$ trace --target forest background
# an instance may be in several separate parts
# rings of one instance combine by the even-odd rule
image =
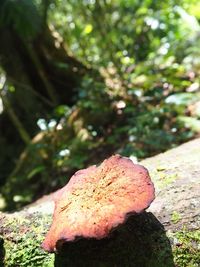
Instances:
[[[199,135],[200,127],[200,2],[196,0],[168,0],[164,1],[146,0],[0,0],[0,174],[0,208],[6,210],[14,210],[64,185],[75,171],[97,163],[114,153],[119,153],[134,160],[140,160],[176,146]]]

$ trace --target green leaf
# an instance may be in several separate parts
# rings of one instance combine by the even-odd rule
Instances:
[[[44,171],[46,169],[45,166],[41,165],[42,166],[39,166],[35,168],[28,174],[27,178],[30,179],[36,175],[37,174]]]
[[[90,34],[92,32],[93,28],[94,27],[90,24],[87,24],[84,29],[84,32],[82,33],[86,34]]]

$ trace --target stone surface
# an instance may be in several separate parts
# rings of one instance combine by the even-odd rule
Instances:
[[[155,186],[156,194],[156,198],[149,209],[159,220],[165,227],[165,229],[169,229],[173,230],[182,229],[184,225],[188,229],[200,229],[200,139],[196,139],[166,152],[145,160],[141,162],[149,171]],[[178,215],[178,217],[175,224],[173,216]]]
[[[45,253],[40,247],[41,242],[49,228],[51,223],[51,218],[54,207],[53,199],[57,193],[42,198],[22,211],[12,214],[8,214],[0,213],[0,259],[5,266],[63,266],[105,266],[112,267],[117,266],[168,267],[198,267],[200,260],[200,251],[199,247],[200,241],[200,214],[199,210],[200,196],[200,139],[196,139],[159,155],[145,160],[141,162],[149,171],[154,183],[156,191],[156,198],[146,213],[136,216],[131,216],[125,226],[114,231],[109,239],[103,239],[96,243],[91,242],[86,244],[78,241],[73,243],[73,246],[67,247],[59,254],[56,254],[55,259],[53,254]]]

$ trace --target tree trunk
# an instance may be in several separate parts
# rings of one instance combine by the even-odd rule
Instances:
[[[127,223],[113,231],[109,238],[100,240],[80,240],[76,242],[66,243],[55,257],[53,254],[48,254],[41,250],[40,245],[49,227],[54,206],[53,199],[53,194],[44,197],[23,210],[19,212],[11,214],[1,213],[0,218],[1,249],[2,265],[9,266],[75,266],[101,266],[112,267],[116,266],[135,267],[170,267],[174,266],[181,267],[192,267],[199,266],[200,258],[199,250],[200,234],[199,228],[200,224],[200,212],[199,208],[200,196],[200,184],[199,180],[200,166],[200,139],[196,139],[181,146],[154,157],[145,160],[140,163],[149,169],[153,181],[156,189],[156,198],[148,210],[142,214],[130,217]]]
[[[47,17],[47,12],[49,1],[42,2],[39,10],[35,5],[33,1],[13,1],[3,0],[0,6],[0,34],[1,38],[0,47],[0,64],[6,75],[7,83],[15,87],[7,95],[12,102],[17,116],[22,120],[26,128],[33,134],[36,127],[36,122],[39,117],[43,117],[54,107],[60,104],[72,105],[76,100],[78,89],[84,75],[90,71],[84,65],[70,55],[66,50],[62,42],[55,38],[59,34],[49,28],[46,21]],[[44,4],[44,11],[40,10]]]
[[[90,72],[83,64],[68,54],[61,42],[56,48],[56,40],[45,22],[38,33],[33,36],[24,36],[17,31],[16,27],[16,22],[9,17],[20,16],[12,13],[14,9],[9,14],[5,14],[6,22],[2,22],[1,18],[5,3],[12,8],[12,5],[22,5],[16,1],[3,1],[0,5],[0,34],[1,38],[0,47],[0,64],[6,75],[6,83],[7,87],[6,91],[4,104],[8,102],[8,105],[4,105],[4,111],[0,115],[0,130],[2,133],[0,136],[0,147],[7,147],[2,153],[2,158],[0,162],[1,174],[0,183],[4,183],[7,177],[13,168],[16,160],[24,145],[23,143],[31,139],[38,131],[37,120],[41,118],[49,119],[47,114],[52,113],[53,108],[60,104],[69,105],[73,105],[77,99],[78,89],[84,75]],[[25,131],[30,138],[24,138]],[[8,107],[8,106],[12,107],[12,115]],[[40,14],[36,13],[39,21],[40,19]],[[30,10],[24,10],[24,14]],[[21,20],[22,16],[17,19]],[[23,128],[23,135],[21,134]]]
[[[0,28],[1,39],[0,48],[0,63],[6,73],[8,81],[15,86],[16,90],[14,95],[16,101],[19,101],[18,105],[22,108],[27,110],[28,106],[26,105],[36,102],[41,102],[46,105],[51,107],[60,104],[65,104],[69,105],[73,104],[77,93],[77,87],[80,83],[82,78],[89,70],[75,59],[68,55],[62,44],[58,49],[55,45],[55,40],[48,27],[42,32],[35,37],[31,41],[24,39],[20,36],[10,27]],[[32,99],[31,103],[30,98],[32,97],[36,98],[36,100]],[[28,102],[22,103],[24,99],[29,101]]]

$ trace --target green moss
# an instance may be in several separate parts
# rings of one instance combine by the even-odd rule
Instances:
[[[168,185],[169,185],[175,181],[178,177],[179,176],[175,173],[167,173],[163,170],[161,171],[160,169],[158,172],[158,170],[153,174],[156,178],[158,187],[162,189]]]
[[[200,230],[191,231],[187,231],[185,228],[185,230],[171,234],[170,233],[170,238],[173,244],[173,253],[174,259],[176,266],[187,267],[198,267],[200,262]]]
[[[162,165],[158,165],[156,168],[157,171],[162,171],[166,170],[166,167]]]
[[[24,266],[37,267],[41,266],[48,267],[54,266],[53,264],[54,260],[53,255],[45,253],[40,247],[41,241],[43,240],[36,238],[33,233],[32,238],[30,234],[29,238],[19,238],[19,239],[15,245],[11,240],[11,242],[7,241],[4,247],[6,251],[6,256],[5,260],[6,266]]]
[[[182,218],[180,214],[178,212],[174,211],[171,216],[171,221],[174,223],[178,223],[181,219]]]
[[[167,237],[162,225],[152,214],[146,213],[132,217],[128,220],[126,226],[119,228],[111,238],[106,241],[103,240],[94,244],[90,243],[86,244],[91,251],[85,249],[85,244],[77,241],[69,246],[66,244],[65,250],[60,254],[55,256],[55,264],[53,254],[49,254],[43,251],[40,246],[45,234],[48,230],[51,219],[49,215],[36,213],[31,215],[19,216],[7,216],[0,221],[0,228],[1,232],[0,241],[4,238],[4,243],[0,242],[0,245],[4,245],[5,253],[1,247],[0,256],[0,267],[2,258],[4,257],[5,267],[53,267],[54,265],[60,267],[71,266],[126,266],[165,267],[174,267],[173,260],[176,266],[185,267],[198,267],[200,260],[200,230],[192,231],[185,229],[175,233],[168,232]],[[172,220],[177,221],[181,217],[176,211],[172,215]],[[108,264],[101,265],[101,263],[106,261]],[[91,265],[91,261],[95,261],[95,265]],[[107,249],[109,252],[109,258],[107,258]],[[83,265],[84,262],[90,264]],[[79,262],[75,265],[73,262]]]
[[[4,236],[2,235],[4,242],[5,255],[4,260],[6,267],[15,267],[19,266],[30,267],[54,267],[54,254],[49,254],[42,250],[41,245],[45,233],[48,229],[50,220],[48,214],[42,217],[38,214],[33,215],[29,215],[33,217],[32,220],[33,223],[30,226],[30,218],[20,216],[15,218],[11,217],[10,219],[8,216],[4,222],[4,227],[6,230]]]

